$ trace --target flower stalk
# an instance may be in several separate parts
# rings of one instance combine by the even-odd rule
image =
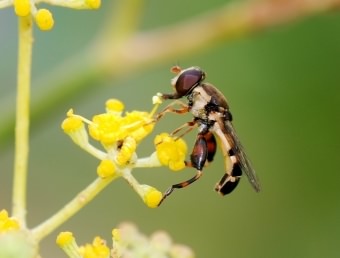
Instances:
[[[29,117],[31,70],[32,46],[33,39],[32,36],[32,20],[31,16],[26,16],[24,17],[19,17],[19,39],[18,62],[17,92],[16,115],[15,140],[14,180],[13,193],[13,214],[20,222],[24,228],[26,224],[26,195],[27,175],[29,144]]]
[[[48,235],[75,214],[81,209],[88,203],[99,193],[117,177],[113,176],[108,178],[103,179],[101,178],[97,178],[89,185],[74,198],[67,204],[51,217],[39,225],[32,229],[32,233],[35,239],[39,241]]]

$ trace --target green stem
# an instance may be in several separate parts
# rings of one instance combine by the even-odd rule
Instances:
[[[32,45],[33,41],[32,36],[32,18],[29,16],[25,17],[19,17],[19,35],[18,58],[17,93],[16,114],[15,139],[14,181],[13,190],[13,202],[12,204],[13,214],[20,222],[24,228],[26,225],[26,193],[27,173],[28,163],[29,141],[29,119],[30,91],[31,69]]]
[[[116,176],[104,179],[98,178],[93,182],[86,188],[61,209],[51,217],[44,222],[32,229],[32,233],[35,240],[38,242],[48,235],[75,214],[81,209],[88,203],[109,184],[118,177]]]

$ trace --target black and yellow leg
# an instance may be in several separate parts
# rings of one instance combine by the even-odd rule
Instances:
[[[195,176],[187,180],[180,183],[175,184],[166,190],[158,206],[172,193],[174,189],[178,189],[183,188],[191,184],[197,180],[202,176],[202,170],[204,166],[208,156],[208,145],[205,136],[206,133],[200,133],[197,137],[191,156],[191,166],[197,169]]]

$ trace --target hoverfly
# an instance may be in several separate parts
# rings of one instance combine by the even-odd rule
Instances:
[[[220,141],[220,145],[224,159],[225,173],[219,182],[215,185],[215,190],[223,196],[232,192],[238,184],[243,172],[248,178],[250,183],[256,192],[260,192],[260,186],[259,181],[253,168],[242,147],[232,123],[232,116],[229,110],[229,106],[223,94],[215,87],[211,84],[204,82],[206,75],[199,67],[191,67],[186,69],[182,69],[176,65],[171,69],[177,75],[170,81],[175,91],[176,92],[169,94],[160,94],[162,99],[177,99],[157,115],[156,120],[159,120],[164,114],[169,112],[181,114],[190,112],[194,117],[192,121],[186,123],[172,132],[173,136],[178,134],[181,130],[186,129],[178,138],[181,137],[195,128],[198,128],[198,134],[190,157],[191,161],[186,163],[186,166],[195,168],[196,172],[195,176],[183,182],[173,185],[165,192],[159,205],[172,193],[174,189],[184,188],[199,179],[202,175],[203,167],[210,162],[212,162],[217,149],[216,136]],[[186,104],[177,100],[185,96],[188,101]],[[174,108],[175,103],[179,105],[179,108]]]

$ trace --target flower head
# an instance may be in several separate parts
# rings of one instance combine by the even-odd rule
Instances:
[[[166,232],[162,231],[156,231],[149,237],[141,233],[134,224],[125,222],[112,230],[112,245],[110,248],[105,240],[97,236],[91,243],[78,247],[71,232],[66,232],[60,233],[57,239],[58,245],[71,257],[98,258],[121,257],[161,257],[184,258],[193,258],[195,253],[187,246],[180,244],[176,244]],[[70,244],[71,242],[75,244],[70,249],[65,249],[65,245],[61,245],[60,242],[65,242],[58,239],[66,238],[66,243]]]
[[[38,27],[42,30],[44,31],[51,30],[54,25],[54,20],[51,12],[47,9],[39,9],[34,17]]]
[[[159,191],[153,187],[146,185],[142,185],[144,193],[144,201],[147,206],[151,208],[154,208],[158,207],[159,204],[163,197],[163,194]]]
[[[52,13],[47,9],[44,8],[40,9],[36,6],[43,1],[39,0],[15,0],[11,1],[8,1],[0,7],[7,7],[13,4],[15,14],[20,17],[25,17],[31,15],[34,19],[37,25],[41,30],[46,31],[51,30],[54,25],[54,21]],[[44,0],[43,3],[49,3],[53,5],[71,8],[76,9],[98,9],[101,5],[101,0],[79,0],[75,1],[63,0]]]

